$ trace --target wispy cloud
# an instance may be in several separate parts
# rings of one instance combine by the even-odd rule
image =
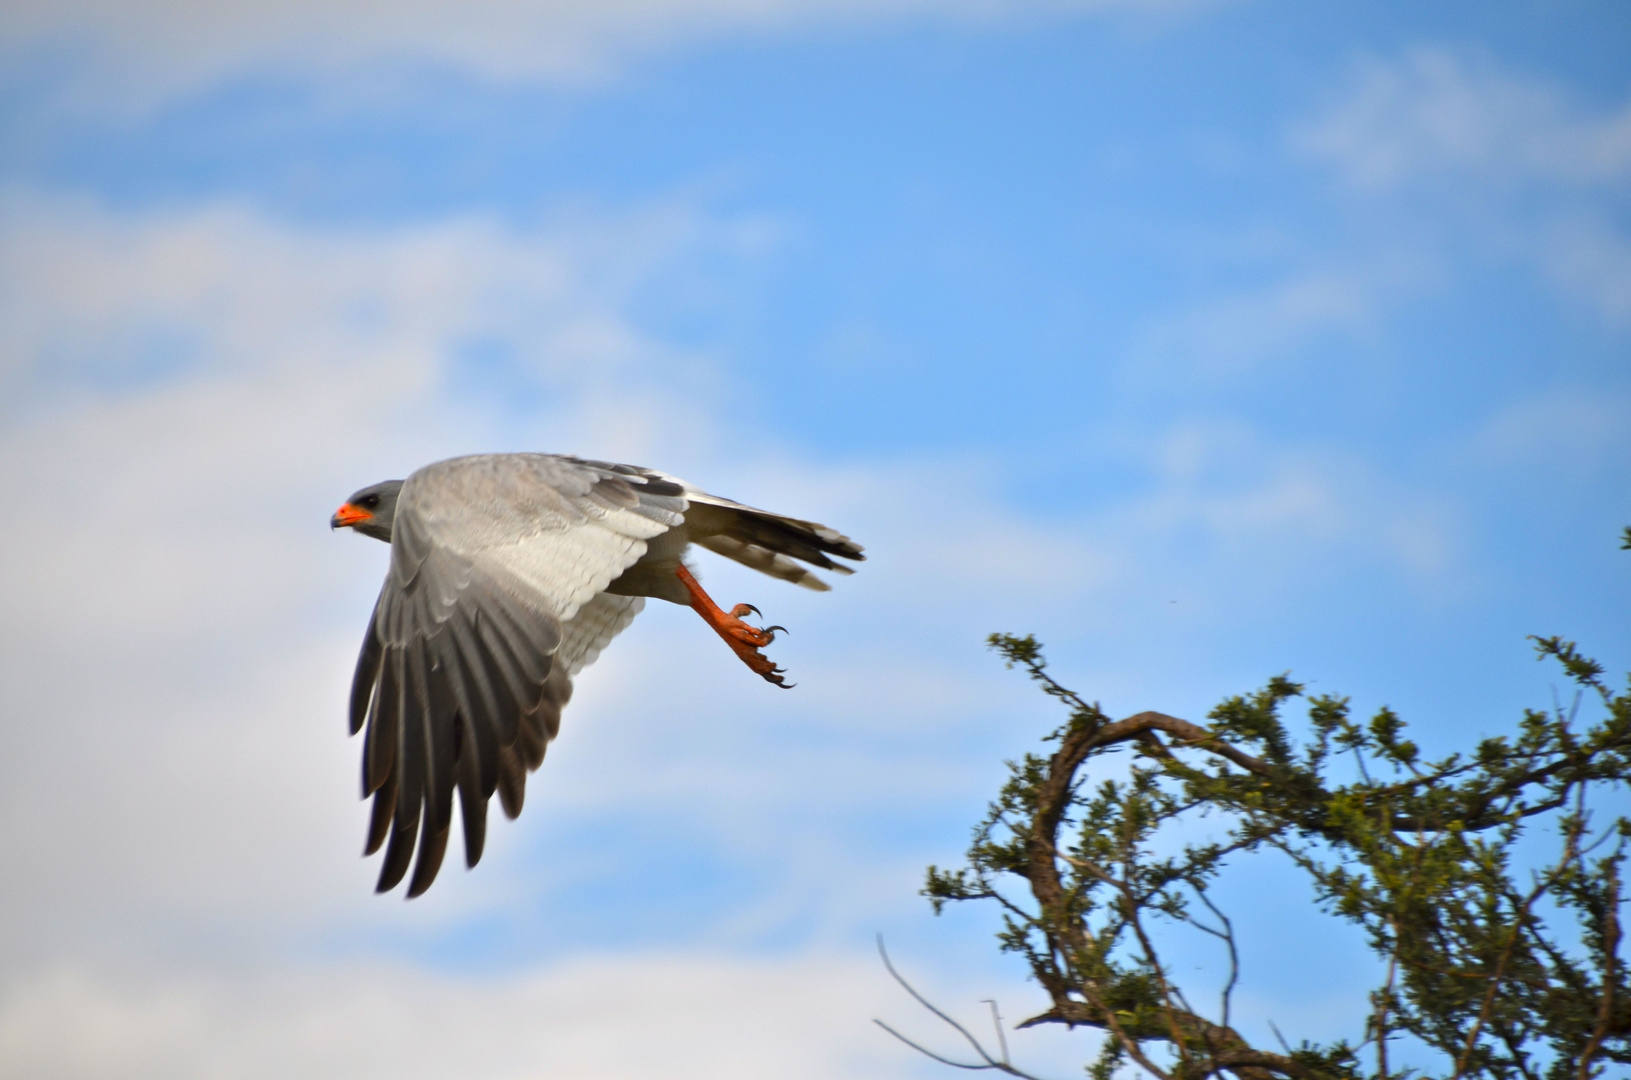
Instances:
[[[1392,60],[1365,58],[1325,109],[1290,126],[1287,145],[1292,157],[1337,180],[1332,197],[1346,223],[1332,243],[1286,244],[1268,274],[1248,228],[1234,254],[1250,283],[1198,300],[1165,315],[1142,334],[1130,359],[1135,380],[1157,383],[1174,376],[1225,384],[1332,355],[1326,345],[1384,335],[1398,312],[1478,265],[1523,263],[1573,302],[1617,327],[1631,326],[1631,241],[1618,208],[1631,189],[1631,102],[1596,110],[1576,100],[1560,84],[1502,66],[1485,56],[1423,46]]]
[[[354,965],[288,971],[252,980],[197,976],[133,980],[61,969],[12,986],[0,1000],[0,1059],[14,1075],[132,1080],[148,1076],[190,1080],[227,1074],[253,1080],[301,1076],[316,1079],[387,1075],[409,1079],[517,1080],[545,1075],[573,1080],[632,1080],[660,1073],[677,1078],[787,1077],[791,1080],[902,1076],[909,1052],[891,1045],[868,1021],[892,1001],[877,966],[861,957],[798,956],[775,960],[732,960],[712,954],[648,954],[580,960],[543,972],[469,979],[431,976],[412,968]]]
[[[1499,64],[1487,56],[1420,47],[1395,61],[1368,59],[1360,65],[1344,97],[1322,115],[1296,128],[1292,143],[1301,154],[1328,167],[1347,189],[1378,204],[1410,208],[1410,229],[1446,244],[1465,237],[1485,259],[1526,261],[1562,292],[1622,327],[1631,324],[1631,237],[1617,208],[1631,191],[1631,100],[1605,107],[1588,105],[1557,82]]]
[[[1475,465],[1513,470],[1540,470],[1557,482],[1587,480],[1631,446],[1631,427],[1625,420],[1631,413],[1631,401],[1624,394],[1596,392],[1566,385],[1538,396],[1511,404],[1490,416],[1467,444],[1467,461]]]
[[[1258,560],[1271,560],[1287,571],[1289,561],[1327,559],[1335,549],[1344,551],[1346,561],[1379,563],[1423,581],[1442,580],[1449,553],[1459,545],[1453,512],[1439,498],[1392,482],[1357,457],[1313,446],[1272,446],[1248,429],[1236,424],[1197,423],[1166,430],[1147,450],[1160,479],[1146,496],[1116,510],[1113,529],[1124,532],[1129,521],[1138,521],[1149,543],[1183,538],[1197,576],[1224,579],[1253,565],[1256,570],[1240,580],[1248,588],[1260,588],[1273,577]],[[1234,592],[1221,584],[1213,586],[1219,599]],[[1279,583],[1287,587],[1298,575],[1284,574]]]
[[[1142,378],[1163,378],[1176,371],[1205,380],[1228,380],[1295,357],[1329,337],[1351,335],[1375,324],[1380,314],[1383,283],[1356,272],[1310,270],[1200,304],[1172,316],[1147,332],[1137,351],[1135,362]]]
[[[0,47],[16,55],[53,55],[80,68],[68,98],[105,111],[136,108],[246,73],[342,77],[350,70],[408,65],[446,66],[492,80],[601,81],[632,57],[708,41],[827,27],[874,27],[909,19],[983,22],[1089,13],[1160,15],[1214,5],[1217,0],[610,0],[595,5],[552,0],[529,4],[490,0],[453,4],[437,0],[413,0],[384,7],[362,0],[273,2],[262,0],[226,5],[160,0],[110,6],[90,0],[18,0],[0,13]]]
[[[1572,184],[1616,183],[1631,179],[1631,102],[1606,111],[1581,107],[1557,84],[1508,69],[1487,57],[1422,47],[1393,62],[1372,58],[1361,63],[1346,97],[1321,118],[1299,129],[1295,140],[1303,151],[1338,168],[1347,181],[1362,188],[1380,188],[1426,178],[1473,177],[1482,180],[1539,180]]]
[[[1567,292],[1621,327],[1631,327],[1631,236],[1613,215],[1594,209],[1563,216],[1547,225],[1540,242],[1541,259],[1549,276]]]

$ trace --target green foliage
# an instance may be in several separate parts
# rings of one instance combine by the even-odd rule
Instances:
[[[990,645],[1066,707],[1067,717],[1040,752],[1009,763],[1009,775],[958,869],[929,868],[925,893],[936,908],[976,900],[1002,910],[1001,948],[1023,957],[1051,1005],[1025,1024],[1056,1023],[1099,1029],[1107,1037],[1088,1075],[1103,1080],[1132,1068],[1173,1080],[1212,1076],[1328,1078],[1431,1076],[1501,1080],[1585,1080],[1631,1064],[1631,984],[1621,952],[1622,879],[1631,822],[1593,805],[1623,799],[1631,771],[1631,689],[1614,692],[1597,663],[1560,638],[1535,638],[1538,656],[1556,663],[1579,688],[1572,707],[1526,713],[1513,731],[1441,758],[1426,757],[1402,718],[1386,707],[1364,721],[1351,716],[1347,698],[1305,693],[1285,675],[1214,708],[1205,727],[1151,711],[1118,721],[1052,679],[1035,638],[993,634]],[[1209,892],[1220,874],[1276,852],[1292,860],[1328,913],[1359,928],[1387,974],[1354,1017],[1352,1041],[1264,1050],[1234,1030],[1229,1007],[1239,972],[1234,929]],[[1214,937],[1231,960],[1230,983],[1211,1014],[1196,1006],[1164,956],[1173,926],[1188,926]],[[1439,1063],[1424,1072],[1398,1064],[1401,1056]],[[1293,725],[1284,714],[1302,698],[1307,719]],[[1539,864],[1532,856],[1542,838],[1551,851]],[[1580,723],[1581,704],[1590,703],[1594,721]]]

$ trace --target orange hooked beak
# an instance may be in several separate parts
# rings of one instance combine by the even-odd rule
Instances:
[[[331,529],[336,529],[340,527],[352,527],[372,519],[372,513],[351,503],[347,502],[340,507],[331,518]]]

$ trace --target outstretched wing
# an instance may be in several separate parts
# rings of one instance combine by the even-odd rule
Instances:
[[[468,865],[475,865],[483,848],[487,802],[497,790],[510,817],[520,812],[526,771],[539,765],[571,691],[570,677],[631,620],[639,605],[630,598],[601,596],[608,584],[645,553],[647,540],[682,522],[687,503],[678,484],[547,455],[482,455],[437,463],[411,475],[400,493],[393,529],[391,564],[357,666],[351,702],[352,732],[366,726],[362,790],[375,798],[366,852],[372,853],[389,839],[377,889],[384,892],[400,882],[418,849],[409,897],[428,889],[440,866],[450,833],[453,792],[459,792]]]

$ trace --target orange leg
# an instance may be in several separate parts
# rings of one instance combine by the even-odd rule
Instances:
[[[774,632],[783,627],[756,628],[744,622],[741,618],[749,613],[758,614],[757,609],[747,604],[737,604],[729,614],[723,611],[703,589],[683,564],[677,568],[676,574],[691,596],[691,605],[750,669],[772,683],[789,689],[791,685],[783,681],[783,671],[757,650],[774,641]]]

